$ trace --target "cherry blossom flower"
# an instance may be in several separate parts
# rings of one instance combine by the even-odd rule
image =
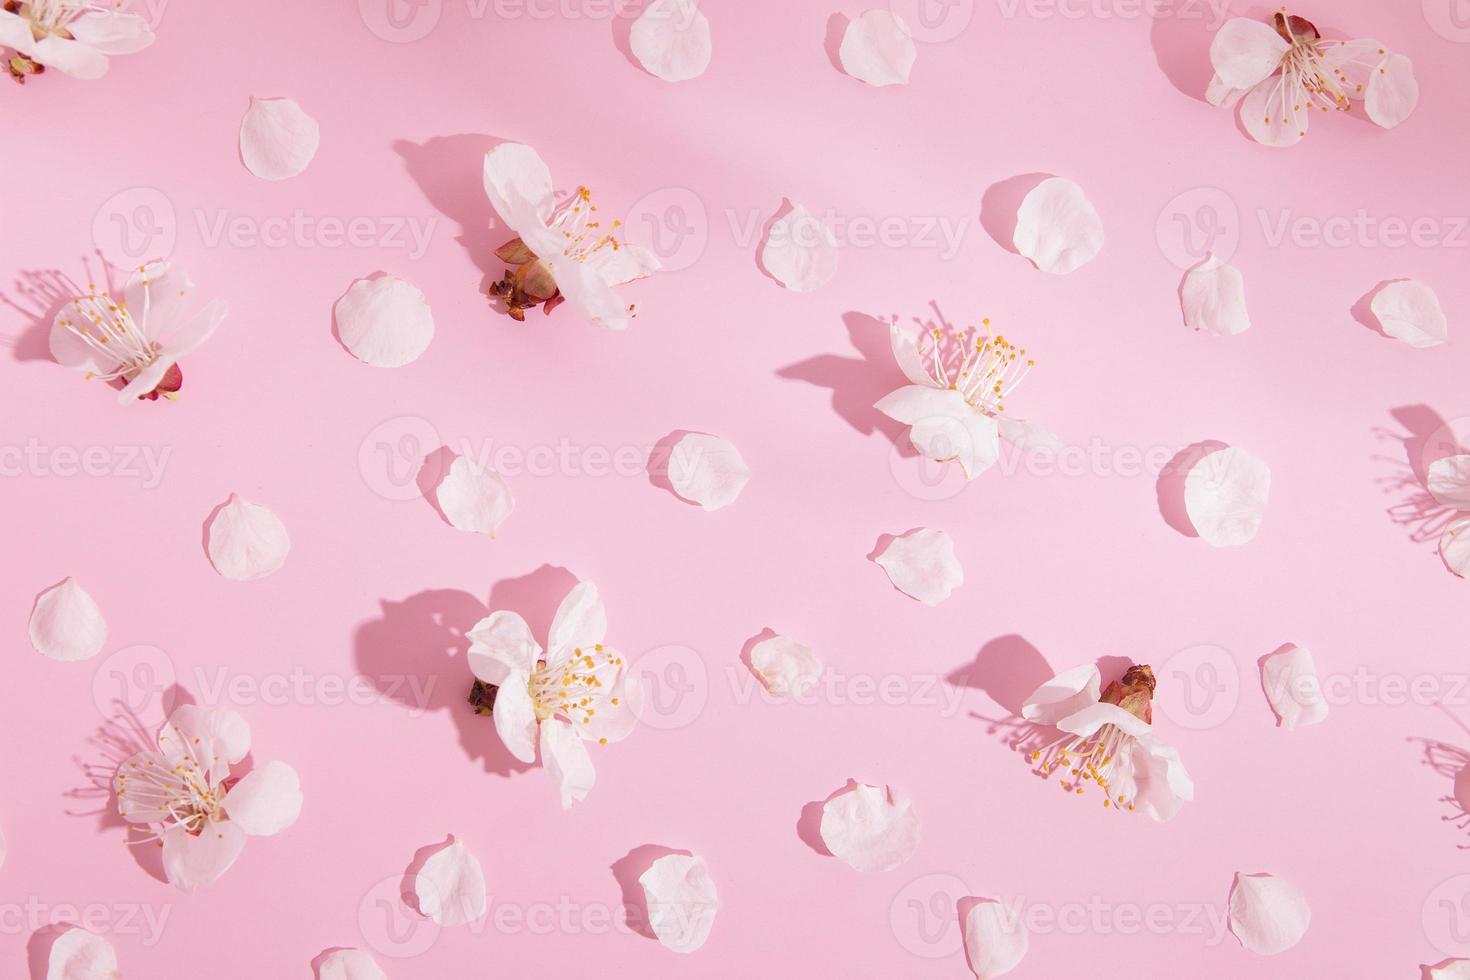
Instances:
[[[562,601],[551,624],[546,651],[535,640],[526,621],[514,611],[496,610],[466,633],[471,642],[467,660],[479,683],[470,701],[491,714],[498,734],[513,756],[525,763],[535,762],[538,744],[543,765],[557,784],[564,809],[585,798],[595,782],[595,772],[584,739],[604,744],[626,738],[637,721],[625,685],[626,665],[620,653],[604,644],[607,616],[595,584],[580,581]],[[487,696],[481,685],[494,686],[493,696]]]
[[[1393,128],[1406,119],[1417,105],[1418,87],[1409,58],[1392,52],[1373,39],[1349,40],[1324,39],[1311,21],[1282,11],[1275,13],[1269,24],[1247,18],[1232,18],[1223,25],[1211,43],[1210,56],[1215,72],[1205,97],[1216,106],[1231,107],[1238,103],[1241,122],[1254,140],[1270,146],[1291,146],[1306,135],[1312,111],[1351,111],[1355,102],[1361,102],[1367,118],[1383,128]]]
[[[154,35],[147,18],[87,0],[4,0],[0,5],[0,48],[12,53],[6,60],[7,71],[18,82],[23,83],[29,75],[41,75],[48,66],[78,79],[97,79],[107,72],[109,55],[136,53],[152,44]]]
[[[303,802],[298,774],[286,763],[271,762],[241,777],[231,771],[249,752],[251,735],[248,723],[234,710],[183,705],[175,710],[158,735],[158,751],[141,751],[123,762],[113,780],[119,814],[128,822],[152,831],[131,843],[161,842],[164,869],[170,882],[187,893],[218,879],[237,860],[248,836],[271,836],[295,824]]]

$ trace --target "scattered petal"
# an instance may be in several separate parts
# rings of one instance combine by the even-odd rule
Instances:
[[[1390,53],[1369,76],[1364,92],[1364,111],[1371,121],[1384,128],[1393,128],[1408,118],[1418,104],[1419,88],[1410,59],[1402,54]]]
[[[642,66],[651,74],[666,81],[675,82],[693,79],[703,74],[710,63],[712,51],[710,26],[708,20],[692,0],[653,0],[631,25],[629,40],[631,50]]]
[[[319,124],[304,112],[294,100],[288,98],[252,99],[240,127],[240,154],[245,165],[255,176],[272,181],[284,180],[302,173],[316,154],[320,140]]]
[[[1237,873],[1229,899],[1229,919],[1231,930],[1246,949],[1261,955],[1273,955],[1295,946],[1305,933],[1310,922],[1310,909],[1304,896],[1283,880],[1271,874],[1248,875]]]
[[[965,948],[970,969],[979,980],[990,980],[1012,971],[1026,955],[1029,947],[1029,934],[1019,911],[996,901],[987,900],[975,903],[968,911],[963,922]]]
[[[357,280],[335,304],[334,313],[339,336],[344,346],[357,358],[374,367],[399,367],[412,362],[424,353],[434,335],[434,323],[430,308],[423,293],[414,285],[393,275],[383,275],[376,278]]]
[[[1428,467],[1426,483],[1429,492],[1439,504],[1461,510],[1470,510],[1470,455],[1458,454],[1435,459]]]
[[[963,583],[963,571],[956,557],[953,539],[947,532],[924,528],[894,538],[875,560],[884,569],[893,585],[902,592],[930,606],[936,605],[951,595],[954,589]]]
[[[828,282],[836,273],[838,261],[838,244],[833,231],[801,205],[796,203],[790,212],[773,223],[762,248],[761,261],[766,271],[789,290],[803,293],[813,291]]]
[[[1457,518],[1447,526],[1441,537],[1439,546],[1442,559],[1447,568],[1456,575],[1462,578],[1470,577],[1470,516]]]
[[[1204,455],[1190,470],[1184,480],[1184,501],[1189,520],[1202,539],[1216,547],[1244,545],[1254,538],[1262,522],[1270,488],[1270,471],[1265,463],[1241,449],[1230,447]]]
[[[208,555],[217,572],[226,578],[238,581],[254,580],[274,573],[284,565],[290,549],[290,539],[285,527],[277,515],[266,507],[248,501],[232,493],[228,502],[219,511],[209,525],[208,538]]]
[[[857,784],[828,800],[823,806],[820,830],[822,840],[832,854],[860,872],[878,872],[890,870],[904,863],[916,852],[920,839],[920,822],[911,802],[890,790],[866,784]]]
[[[751,666],[768,690],[777,697],[792,699],[804,696],[816,683],[822,671],[822,663],[808,646],[788,637],[777,635],[758,642],[750,650]]]
[[[675,492],[684,499],[700,505],[707,511],[717,510],[734,502],[740,495],[749,479],[750,471],[735,446],[725,439],[703,433],[690,433],[683,436],[672,448],[668,462],[668,479]]]
[[[1370,304],[1371,310],[1386,335],[1400,340],[1416,348],[1428,348],[1445,343],[1447,339],[1447,320],[1434,291],[1428,285],[1415,280],[1408,279],[1389,282],[1376,292]]]
[[[303,802],[299,776],[291,766],[279,761],[272,761],[244,776],[227,794],[221,805],[232,822],[249,836],[271,836],[293,825],[299,817]]]
[[[1282,727],[1288,730],[1319,723],[1327,717],[1328,708],[1311,654],[1307,649],[1291,645],[1266,657],[1261,665],[1262,683],[1266,696]]]
[[[39,652],[55,660],[72,661],[89,659],[100,652],[106,640],[107,627],[100,608],[89,594],[70,577],[37,596],[29,624],[29,635],[32,646]]]
[[[1021,716],[1036,725],[1052,725],[1099,701],[1101,690],[1101,678],[1099,669],[1094,664],[1084,664],[1065,671],[1045,682],[1032,693],[1022,705]]]
[[[386,980],[386,976],[369,954],[357,949],[340,949],[330,952],[320,963],[317,974],[317,980]]]
[[[1013,242],[1018,252],[1033,262],[1039,270],[1054,274],[1067,274],[1090,261],[1098,254],[1103,244],[1103,227],[1099,216],[1079,185],[1063,178],[1051,177],[1042,181],[1026,195],[1018,210]]]
[[[1447,959],[1436,966],[1428,968],[1428,980],[1470,980],[1470,959]]]
[[[664,946],[678,953],[691,953],[702,947],[710,934],[719,905],[716,888],[703,858],[670,853],[659,858],[639,877],[647,905],[649,924],[655,935]]]
[[[887,9],[873,9],[849,21],[841,42],[839,54],[844,71],[851,76],[872,86],[885,86],[907,83],[917,55],[917,47],[903,20]]]
[[[462,925],[478,919],[484,915],[486,907],[486,886],[483,871],[479,861],[471,855],[460,841],[451,837],[450,843],[441,847],[428,857],[413,880],[419,912],[442,926]]]
[[[436,489],[436,496],[440,507],[452,526],[465,531],[484,533],[494,537],[499,527],[514,509],[514,498],[506,482],[493,470],[482,467],[464,456],[457,456]]]
[[[120,976],[115,950],[107,940],[82,928],[73,927],[67,929],[55,938],[50,948],[46,980],[112,980]]]
[[[1195,330],[1225,336],[1238,334],[1250,328],[1245,298],[1243,276],[1236,268],[1222,262],[1211,251],[1204,260],[1187,271],[1182,282],[1180,294],[1185,325]]]

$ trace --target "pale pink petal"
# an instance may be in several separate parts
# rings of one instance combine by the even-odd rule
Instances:
[[[449,843],[442,846],[427,858],[412,880],[419,912],[442,926],[455,926],[469,923],[482,917],[486,910],[486,884],[481,864],[458,840],[451,837]]]
[[[339,338],[345,347],[357,358],[375,367],[399,367],[414,361],[425,352],[434,334],[434,323],[430,308],[422,291],[407,281],[390,274],[356,281],[333,307]]]
[[[642,12],[631,26],[629,37],[630,48],[641,65],[651,74],[666,81],[675,82],[693,79],[703,74],[710,63],[712,51],[710,24],[692,0],[654,0]]]
[[[337,949],[326,955],[318,966],[317,980],[387,980],[386,976],[369,954],[357,949]]]
[[[521,762],[530,763],[535,762],[538,721],[535,704],[529,690],[530,676],[523,673],[511,673],[497,688],[492,714],[494,727],[509,752]]]
[[[1027,721],[1040,725],[1054,725],[1062,719],[1099,700],[1101,689],[1101,677],[1098,668],[1091,664],[1084,664],[1060,673],[1037,688],[1022,705],[1021,716]]]
[[[857,784],[824,802],[820,824],[821,839],[831,853],[859,872],[879,872],[893,869],[907,861],[917,850],[920,840],[920,821],[910,801],[894,793],[891,789],[864,784]]]
[[[1444,960],[1439,965],[1428,968],[1428,980],[1470,980],[1470,959],[1461,959]]]
[[[75,661],[89,659],[101,651],[107,637],[107,626],[100,608],[90,595],[68,576],[64,581],[40,594],[35,601],[29,624],[29,638],[34,649],[52,659],[63,661]]]
[[[795,204],[788,213],[772,224],[761,252],[761,262],[765,270],[786,288],[795,292],[810,292],[827,283],[836,273],[838,262],[838,242],[831,229],[800,204]]]
[[[1265,463],[1241,449],[1231,447],[1215,451],[1203,457],[1189,470],[1184,482],[1184,501],[1188,518],[1201,539],[1216,547],[1244,545],[1254,538],[1261,526],[1270,491],[1270,471]]]
[[[1246,89],[1256,85],[1277,70],[1290,46],[1271,25],[1263,21],[1238,16],[1227,21],[1215,34],[1210,47],[1210,60],[1218,78],[1225,87],[1235,89]]]
[[[543,649],[535,640],[526,621],[515,611],[497,610],[480,621],[465,634],[471,643],[467,657],[470,668],[479,680],[496,685],[504,684],[511,674],[529,675],[534,671]]]
[[[191,893],[200,887],[213,883],[231,867],[242,851],[247,837],[242,829],[230,821],[207,823],[201,832],[195,835],[178,826],[163,832],[162,860],[167,879],[185,893]]]
[[[254,580],[274,573],[284,565],[290,550],[290,538],[285,526],[274,512],[264,506],[250,502],[236,494],[231,494],[229,500],[216,514],[208,528],[208,555],[217,572],[225,578],[240,581]]]
[[[1470,454],[1456,454],[1434,460],[1428,467],[1426,483],[1427,488],[1436,501],[1442,505],[1460,510],[1470,510]]]
[[[1101,219],[1079,185],[1065,178],[1051,177],[1042,181],[1025,196],[1018,210],[1013,242],[1018,252],[1033,262],[1039,270],[1054,274],[1067,274],[1092,260],[1101,250],[1104,237]]]
[[[1261,667],[1263,690],[1281,726],[1288,730],[1319,723],[1327,717],[1328,708],[1311,654],[1307,649],[1291,645],[1264,658]]]
[[[124,304],[135,321],[150,340],[162,341],[185,322],[190,297],[195,287],[185,269],[177,263],[157,261],[145,264],[132,272],[124,290]]]
[[[299,776],[291,766],[279,761],[272,761],[248,774],[229,790],[221,805],[232,821],[249,836],[270,836],[288,828],[298,820],[303,802]]]
[[[1441,556],[1446,568],[1461,578],[1470,577],[1470,516],[1455,519],[1447,526],[1442,534],[1439,545]]]
[[[971,407],[957,390],[917,384],[897,389],[874,404],[876,410],[910,427],[908,438],[920,455],[936,462],[957,461],[968,479],[973,479],[999,460],[999,425],[994,418]]]
[[[0,5],[0,47],[11,48],[22,54],[28,54],[33,46],[35,39],[30,27],[29,21]]]
[[[84,311],[85,307],[75,300],[64,304],[54,317],[48,336],[48,346],[53,359],[60,365],[97,374],[111,373],[120,364],[114,356],[97,351],[92,345],[81,338],[76,332],[85,329],[95,331],[90,325]]]
[[[1186,272],[1180,290],[1181,303],[1185,325],[1195,330],[1225,336],[1238,334],[1251,327],[1246,305],[1243,277],[1239,270],[1219,260],[1213,253],[1209,253],[1204,260]]]
[[[566,255],[539,253],[551,272],[552,276],[568,307],[587,319],[609,330],[625,330],[632,319],[632,309],[619,298],[598,266]],[[534,236],[527,236],[527,241],[534,241]]]
[[[1427,348],[1445,343],[1447,339],[1447,320],[1436,294],[1427,284],[1411,279],[1389,282],[1376,292],[1370,303],[1371,310],[1386,335],[1400,340],[1416,348]]]
[[[554,717],[540,724],[540,748],[542,764],[558,788],[563,809],[569,809],[576,803],[584,800],[595,784],[595,771],[586,744],[569,722]]]
[[[115,980],[122,976],[114,948],[107,940],[82,928],[70,927],[57,935],[50,948],[45,980]]]
[[[559,604],[548,633],[548,663],[561,665],[580,648],[589,648],[600,644],[606,636],[607,628],[606,609],[596,585],[589,581],[579,581],[568,593]]]
[[[679,953],[692,953],[704,945],[710,934],[719,905],[716,888],[703,858],[670,853],[655,860],[639,879],[645,898],[650,928],[665,947]]]
[[[1097,701],[1083,705],[1075,711],[1060,718],[1054,723],[1059,730],[1085,739],[1090,737],[1106,725],[1111,725],[1126,734],[1137,737],[1148,733],[1152,730],[1149,724],[1130,712],[1114,704]]]
[[[777,635],[754,644],[750,651],[751,666],[768,690],[775,696],[789,699],[802,697],[815,685],[822,671],[822,664],[809,647],[791,638]]]
[[[67,31],[75,40],[107,55],[118,55],[135,53],[152,45],[155,37],[148,19],[140,14],[92,7],[73,19],[67,25]]]
[[[1055,454],[1061,453],[1066,447],[1059,436],[1039,423],[1008,416],[1001,416],[995,419],[999,436],[1017,448],[1025,452],[1037,452]]]
[[[487,534],[494,537],[499,527],[514,509],[514,498],[506,482],[493,470],[482,467],[464,456],[457,456],[436,488],[436,498],[450,524],[461,530]]]
[[[30,44],[30,57],[37,62],[71,77],[83,80],[94,80],[105,75],[108,69],[108,60],[105,54],[89,45],[52,33]]]
[[[895,323],[890,326],[890,341],[895,359],[900,369],[911,383],[918,386],[934,386],[934,382],[927,370],[916,340],[905,330]]]
[[[735,446],[723,438],[702,433],[685,434],[671,449],[668,465],[668,479],[675,492],[684,499],[700,505],[706,511],[718,510],[734,502],[739,497],[750,477],[749,469]]]
[[[839,50],[840,61],[847,74],[872,86],[907,84],[917,55],[917,47],[903,20],[888,9],[872,9],[848,22]]]
[[[1310,909],[1304,896],[1284,880],[1273,875],[1237,873],[1229,899],[1229,922],[1231,930],[1246,949],[1261,955],[1274,955],[1295,946],[1306,932],[1310,921]]]
[[[218,782],[228,775],[230,766],[241,761],[249,751],[251,743],[251,729],[246,719],[233,709],[224,707],[206,707],[185,703],[174,709],[159,735],[160,750],[175,764],[184,759],[192,760],[208,773],[212,781]]]
[[[1215,106],[1228,108],[1235,106],[1246,93],[1248,89],[1240,88],[1233,88],[1223,82],[1218,74],[1215,74],[1209,83],[1205,95],[1206,101]]]
[[[1176,815],[1182,803],[1194,800],[1194,783],[1183,765],[1177,749],[1164,743],[1149,731],[1135,737],[1131,752],[1131,779],[1133,783],[1129,807],[1144,813],[1157,821],[1168,821]]]
[[[591,719],[583,721],[579,728],[580,735],[585,739],[609,743],[619,742],[628,737],[636,727],[643,707],[641,700],[643,687],[638,683],[628,684],[626,671],[620,671],[609,687],[607,700],[597,706],[595,715]],[[609,648],[604,648],[604,654],[619,658],[618,652]]]
[[[651,251],[636,244],[620,242],[618,248],[604,247],[592,252],[585,257],[584,264],[596,270],[610,288],[647,277],[662,268],[661,262]]]
[[[1277,75],[1260,82],[1250,89],[1240,103],[1239,116],[1242,124],[1252,138],[1264,145],[1276,147],[1286,147],[1298,143],[1307,133],[1311,116],[1311,99],[1294,76]]]
[[[1385,128],[1393,128],[1408,118],[1418,104],[1419,88],[1410,59],[1402,54],[1389,53],[1370,76],[1365,87],[1363,106],[1366,114],[1371,121]]]
[[[885,571],[893,585],[902,592],[930,606],[947,599],[964,580],[963,570],[956,557],[954,541],[947,532],[925,528],[912,531],[891,541],[883,552],[874,559]]]
[[[1025,956],[1029,947],[1029,934],[1019,910],[998,902],[986,900],[973,904],[966,913],[963,924],[964,942],[969,967],[979,980],[990,980],[1013,971]]]
[[[320,140],[319,124],[290,98],[253,98],[242,121],[239,136],[241,159],[252,174],[265,180],[278,181],[293,177],[303,172],[316,154]]]
[[[496,211],[512,231],[522,235],[531,230],[541,230],[550,219],[555,208],[553,181],[548,167],[536,151],[528,145],[517,143],[503,143],[486,153],[483,164],[483,182],[486,193]]]

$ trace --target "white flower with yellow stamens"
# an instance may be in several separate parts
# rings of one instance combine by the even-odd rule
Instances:
[[[477,679],[496,688],[491,711],[496,730],[512,755],[526,764],[536,761],[538,742],[542,763],[558,784],[564,809],[585,798],[595,782],[595,772],[584,739],[606,744],[627,737],[636,722],[635,711],[625,688],[626,665],[619,652],[603,644],[607,627],[605,610],[595,585],[581,581],[562,601],[551,624],[545,654],[524,619],[514,611],[497,610],[470,629],[469,665]]]
[[[88,0],[6,0],[0,3],[0,49],[9,49],[16,53],[5,60],[10,74],[19,81],[48,67],[80,79],[97,79],[107,72],[109,55],[134,53],[148,47],[155,38],[147,18]]]

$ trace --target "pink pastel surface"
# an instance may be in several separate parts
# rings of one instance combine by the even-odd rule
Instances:
[[[1303,145],[1279,152],[1249,142],[1228,112],[1204,104],[1210,9],[1182,2],[1151,19],[1134,5],[959,4],[956,37],[922,44],[910,86],[874,91],[835,69],[835,5],[777,0],[706,0],[715,53],[704,77],[670,86],[639,70],[606,3],[433,1],[417,10],[440,20],[418,41],[387,28],[382,3],[179,3],[163,10],[156,44],[89,84],[53,74],[5,89],[0,259],[5,297],[30,308],[12,282],[32,270],[79,268],[95,246],[127,266],[165,250],[232,311],[214,339],[187,359],[180,402],[118,406],[111,391],[50,363],[39,322],[4,304],[4,618],[11,641],[0,701],[0,823],[10,848],[0,876],[0,975],[21,977],[34,928],[89,912],[132,977],[294,977],[331,946],[367,948],[393,980],[478,976],[969,976],[945,893],[998,898],[1039,910],[1019,977],[1401,977],[1470,948],[1466,835],[1447,822],[1451,776],[1423,765],[1422,738],[1470,749],[1463,583],[1446,572],[1421,528],[1409,463],[1470,415],[1465,154],[1470,48],[1437,32],[1417,1],[1338,0],[1301,11],[1334,36],[1374,36],[1413,58],[1423,95],[1416,115],[1392,133],[1355,118],[1317,116]],[[253,725],[255,761],[287,760],[301,772],[306,806],[296,827],[249,845],[221,882],[187,897],[151,875],[82,769],[121,692],[157,721],[157,687],[172,678],[196,701],[234,705]],[[463,630],[496,606],[521,610],[540,634],[575,575],[600,585],[616,646],[640,664],[660,707],[630,740],[594,751],[599,784],[565,813],[545,772],[511,766],[488,721],[470,714]],[[987,316],[1039,362],[1010,408],[1085,450],[1058,473],[1006,462],[956,495],[935,491],[873,401],[902,383],[876,316],[925,316],[932,300],[957,323]],[[506,234],[482,196],[479,160],[498,139],[531,143],[565,190],[583,184],[677,269],[624,289],[640,313],[626,334],[605,333],[564,309],[517,324],[493,312],[480,287]],[[996,725],[1051,671],[1101,658],[1152,663],[1160,679],[1156,723],[1193,772],[1198,796],[1171,824],[1116,814],[1034,778]],[[1204,439],[1243,447],[1272,467],[1272,498],[1258,539],[1216,550],[1165,521],[1150,466]],[[816,802],[851,779],[895,786],[923,817],[923,844],[901,869],[863,876],[811,846]],[[723,904],[705,949],[683,957],[618,924],[651,844],[706,857]],[[1075,179],[1101,213],[1108,237],[1099,258],[1068,277],[1045,276],[999,242],[1028,173]],[[422,359],[395,371],[360,364],[333,337],[331,306],[354,280],[380,270],[425,291],[438,329]],[[1180,195],[1197,245],[1211,229],[1235,232],[1254,327],[1233,339],[1193,334],[1180,324]],[[495,540],[450,529],[414,485],[421,457],[466,443],[498,459],[519,505]],[[397,910],[399,880],[417,850],[452,833],[482,860],[492,899],[486,923],[441,932]],[[716,514],[683,503],[637,469],[656,443],[683,429],[733,440],[753,472],[742,498]],[[784,292],[756,264],[760,232],[787,200],[850,221],[836,279],[808,296]],[[1266,960],[1218,931],[1235,871],[1280,874],[1311,901],[1312,927],[1298,947]],[[275,509],[293,536],[285,569],[256,583],[224,581],[207,562],[202,526],[232,492]],[[239,163],[237,128],[251,97],[292,96],[321,123],[321,152],[300,178],[266,184]],[[34,595],[71,574],[100,602],[111,629],[102,657],[59,664],[30,651],[24,629]],[[953,534],[967,582],[936,609],[901,596],[867,557],[881,537],[925,525]],[[1326,723],[1289,733],[1274,727],[1256,661],[1288,641],[1306,646],[1339,687]],[[1450,346],[1413,351],[1358,319],[1375,284],[1404,276],[1431,283],[1450,318]],[[829,670],[814,704],[774,705],[756,693],[741,647],[767,627],[810,644]],[[318,229],[263,243],[216,232],[223,220],[270,231],[294,216],[368,220],[373,247],[333,246]],[[66,448],[104,447],[108,473],[56,476]],[[1368,231],[1425,218],[1436,240],[1394,247]],[[1336,245],[1277,229],[1353,222]],[[156,486],[131,453],[169,454]],[[860,223],[888,220],[898,237],[870,243]],[[421,256],[398,218],[433,227]]]

